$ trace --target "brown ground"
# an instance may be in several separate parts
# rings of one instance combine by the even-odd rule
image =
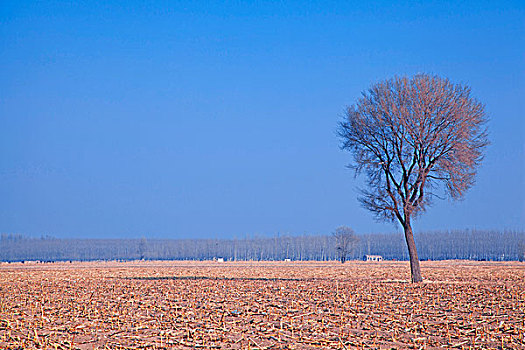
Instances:
[[[450,261],[446,262],[422,262],[422,271],[426,282],[416,285],[408,284],[409,270],[407,262],[387,262],[377,263],[349,262],[345,264],[313,262],[128,262],[0,264],[0,348],[96,349],[172,348],[183,349],[289,349],[414,348],[418,349],[447,348],[502,348],[525,349],[525,263],[510,263]]]

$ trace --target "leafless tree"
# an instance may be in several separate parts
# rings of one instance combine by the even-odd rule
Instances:
[[[146,255],[147,247],[147,241],[145,237],[142,237],[139,242],[138,247],[138,253],[139,255],[141,260],[144,260]]]
[[[409,252],[412,282],[422,281],[417,251],[412,230],[411,219],[425,210],[433,198],[445,194],[457,200],[473,185],[476,169],[483,157],[483,150],[488,143],[485,125],[487,119],[483,105],[472,97],[469,86],[451,83],[448,79],[424,74],[411,77],[398,77],[375,84],[359,98],[356,104],[347,109],[346,118],[340,123],[339,134],[342,141],[341,149],[352,152],[354,160],[350,167],[356,170],[356,175],[362,172],[366,173],[368,187],[362,190],[360,200],[363,206],[375,214],[377,219],[399,221],[403,228]]]
[[[358,241],[358,239],[354,232],[351,228],[345,226],[341,226],[336,229],[332,234],[335,240],[335,245],[338,257],[341,263],[345,263],[349,253],[351,252]]]
[[[521,261],[525,261],[525,240],[524,242],[522,237],[522,242],[521,240],[518,244],[518,260]]]

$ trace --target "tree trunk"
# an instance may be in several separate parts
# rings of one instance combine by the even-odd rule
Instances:
[[[412,230],[411,225],[409,219],[405,223],[404,228],[405,238],[407,243],[409,254],[410,259],[411,277],[413,283],[418,283],[423,281],[421,273],[419,260]]]

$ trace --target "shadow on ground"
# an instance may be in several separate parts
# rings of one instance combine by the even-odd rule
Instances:
[[[305,279],[293,278],[269,278],[231,277],[217,277],[195,276],[150,276],[148,277],[125,277],[122,279],[131,280],[205,280],[228,281],[312,281],[315,279],[309,278]]]

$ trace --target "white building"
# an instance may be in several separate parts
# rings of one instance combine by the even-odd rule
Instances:
[[[371,261],[376,262],[383,261],[383,257],[379,255],[365,255],[365,261]]]

